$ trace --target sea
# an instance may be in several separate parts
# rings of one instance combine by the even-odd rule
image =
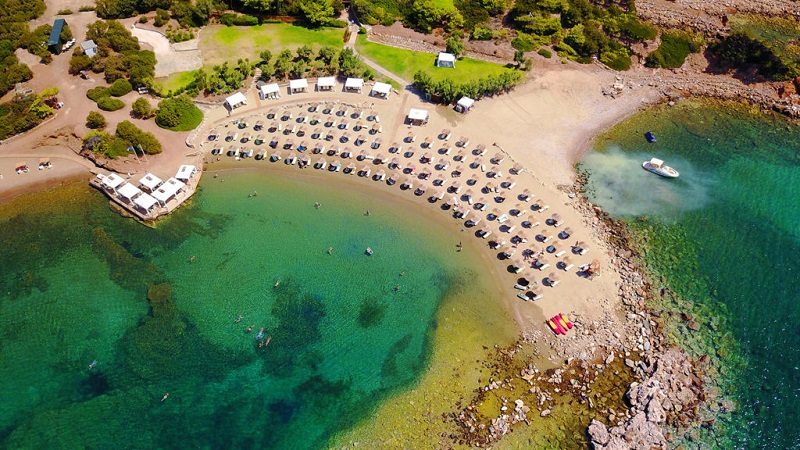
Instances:
[[[653,306],[666,312],[668,340],[683,347],[698,359],[707,354],[709,363],[700,364],[715,399],[703,414],[706,427],[694,426],[681,439],[706,448],[800,448],[800,428],[795,421],[800,404],[800,224],[800,128],[781,117],[764,114],[739,104],[691,100],[652,108],[631,117],[598,138],[593,150],[580,162],[579,169],[588,173],[587,196],[613,217],[624,221],[636,237],[636,246],[652,274],[653,281],[666,298]],[[643,170],[641,164],[655,156],[680,172],[678,179],[665,179]],[[643,135],[650,130],[658,140],[649,144]],[[701,326],[695,331],[687,327],[692,320]]]
[[[359,427],[361,436],[393,434],[410,449],[439,438],[417,428],[434,397],[438,410],[449,410],[474,387],[461,377],[477,381],[485,370],[479,362],[489,347],[510,344],[519,332],[498,298],[497,277],[487,268],[477,244],[463,237],[456,222],[440,211],[375,190],[332,181],[341,174],[318,176],[267,170],[221,170],[206,174],[191,201],[151,228],[111,211],[106,197],[81,179],[47,191],[23,196],[0,206],[0,448],[245,448],[300,449],[327,448],[337,438]]]

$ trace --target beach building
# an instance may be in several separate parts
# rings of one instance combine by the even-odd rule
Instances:
[[[97,47],[96,43],[92,40],[88,40],[86,41],[85,41],[80,44],[81,48],[86,55],[91,58],[96,55],[97,51]]]
[[[157,204],[157,200],[149,194],[143,192],[141,195],[137,196],[134,200],[134,204],[139,208],[146,214],[149,214],[154,206]]]
[[[455,110],[462,113],[466,113],[470,111],[474,106],[475,100],[465,96],[458,100],[456,105]]]
[[[347,78],[345,85],[345,91],[353,93],[361,93],[363,88],[364,82],[363,78]]]
[[[156,176],[151,173],[147,173],[146,175],[139,180],[140,185],[144,188],[148,190],[149,192],[153,192],[162,182],[162,180]]]
[[[272,100],[280,98],[280,86],[276,83],[272,83],[263,85],[259,89],[259,95],[262,100],[268,99],[272,99]]]
[[[436,62],[436,66],[439,67],[451,68],[455,68],[455,63],[456,59],[455,55],[450,53],[442,52],[438,54]]]
[[[240,92],[238,92],[226,98],[225,104],[228,109],[232,110],[236,108],[247,104],[247,100],[244,94]]]
[[[369,95],[386,99],[389,97],[392,88],[390,84],[381,82],[376,82],[373,86]]]
[[[427,111],[419,109],[411,108],[407,116],[407,120],[409,124],[414,125],[422,126],[427,124],[429,119],[429,115]]]
[[[303,78],[304,79],[298,79],[290,80],[289,84],[290,94],[294,94],[304,92],[308,92],[308,83],[307,79]]]
[[[185,188],[186,184],[174,178],[170,178],[165,182],[153,193],[153,197],[161,204],[165,206],[168,201],[173,198]]]
[[[188,182],[194,175],[197,171],[196,165],[180,165],[177,173],[174,178],[183,182]]]
[[[113,173],[108,174],[110,175],[103,175],[102,178],[100,173],[97,178],[101,181],[103,187],[108,191],[116,192],[116,188],[122,185],[126,181],[121,177]]]
[[[131,183],[126,183],[117,189],[117,194],[128,202],[132,204],[134,198],[143,193],[142,191]]]
[[[60,54],[62,50],[62,45],[61,34],[65,25],[67,24],[64,18],[59,18],[54,21],[47,45],[50,52],[56,54]]]
[[[335,88],[336,84],[336,79],[332,75],[328,77],[319,77],[317,80],[317,91],[331,91]]]

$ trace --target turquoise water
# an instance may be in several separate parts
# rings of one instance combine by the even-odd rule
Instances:
[[[662,107],[647,111],[617,126],[597,142],[596,151],[587,155],[581,165],[590,175],[588,191],[590,198],[616,217],[625,218],[646,241],[645,259],[682,298],[678,309],[693,313],[703,329],[695,334],[679,323],[673,335],[696,355],[710,352],[719,369],[708,369],[708,375],[718,383],[724,395],[732,398],[739,407],[731,415],[721,415],[711,439],[722,448],[800,448],[800,428],[794,420],[800,401],[800,294],[797,288],[800,274],[800,131],[781,119],[742,112],[734,105],[716,105],[687,102],[672,108]],[[666,180],[641,170],[641,162],[656,156],[681,172],[680,179]],[[654,131],[659,141],[649,145],[642,136],[645,131]]]
[[[413,383],[425,368],[438,304],[455,283],[468,290],[475,274],[446,256],[455,252],[444,231],[423,225],[411,208],[336,186],[256,172],[224,173],[219,180],[206,176],[191,206],[183,208],[153,230],[111,213],[103,196],[81,183],[30,198],[13,212],[7,204],[0,230],[0,268],[0,448],[108,448],[122,444],[129,448],[320,448],[334,434],[368,416],[381,399]],[[374,249],[374,256],[365,256],[366,247]],[[263,326],[264,338],[255,338]]]

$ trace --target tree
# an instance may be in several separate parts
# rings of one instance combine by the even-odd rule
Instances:
[[[86,70],[91,67],[92,63],[92,59],[81,51],[76,51],[71,57],[68,70],[70,74],[77,74],[84,70]]]
[[[126,120],[119,123],[116,128],[116,136],[121,139],[122,139],[132,146],[140,146],[143,151],[148,154],[157,154],[162,152],[162,146],[152,133],[143,131],[129,121]]]
[[[299,60],[306,62],[310,62],[313,55],[313,51],[311,47],[307,45],[302,45],[304,46],[299,47],[296,52]]]
[[[283,50],[278,55],[274,65],[275,72],[275,76],[280,79],[284,78],[292,69],[292,56],[291,51],[287,50]]]
[[[358,76],[363,73],[363,69],[361,67],[361,62],[358,56],[354,54],[353,50],[349,47],[344,49],[340,52],[339,61],[340,72],[341,72],[346,76],[351,77]]]
[[[251,8],[257,11],[268,13],[274,11],[275,4],[274,0],[243,0],[243,3],[247,8]]]
[[[329,65],[335,56],[337,51],[336,49],[330,46],[325,46],[319,49],[318,55],[318,59],[322,60],[326,65]]]
[[[446,52],[453,54],[457,59],[462,55],[464,47],[463,42],[455,36],[451,36],[453,37],[448,38],[446,42]]]
[[[153,110],[151,105],[147,99],[143,97],[139,97],[133,102],[132,107],[132,111],[139,117],[145,119],[150,118],[153,114]]]
[[[86,119],[86,126],[91,129],[105,128],[106,124],[106,120],[104,116],[100,113],[95,111],[90,111]]]
[[[272,58],[272,53],[268,50],[264,50],[259,53],[259,56],[262,64],[269,64]]]
[[[300,8],[304,16],[311,26],[316,27],[323,25],[334,15],[334,10],[333,6],[329,0],[305,0],[300,3]]]

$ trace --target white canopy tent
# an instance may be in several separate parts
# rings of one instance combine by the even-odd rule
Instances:
[[[390,84],[381,82],[376,82],[372,88],[371,95],[372,95],[384,98],[388,98],[390,94],[392,88]]]
[[[174,178],[179,180],[186,181],[190,179],[196,170],[196,166],[192,165],[180,165],[177,173]]]
[[[139,180],[140,184],[152,192],[154,190],[162,183],[162,180],[156,176],[150,173],[148,173]]]
[[[102,183],[106,188],[114,190],[126,181],[115,173],[111,173],[104,177]]]
[[[427,111],[419,109],[411,108],[407,116],[410,123],[416,125],[423,125],[427,123],[429,119],[429,115]]]
[[[455,63],[456,59],[455,55],[450,53],[442,52],[438,54],[436,62],[436,66],[439,67],[455,68]]]
[[[270,83],[272,84],[267,84],[260,87],[260,93],[261,99],[276,99],[280,98],[280,86],[276,83]]]
[[[308,83],[307,79],[303,78],[304,79],[298,79],[290,80],[289,85],[290,89],[290,93],[292,94],[300,92],[308,92]]]
[[[157,200],[150,195],[146,193],[142,193],[142,194],[135,198],[134,201],[135,204],[145,211],[149,212],[152,207],[156,204]]]
[[[153,197],[157,199],[160,203],[164,204],[171,198],[177,194],[181,189],[185,187],[184,183],[174,178],[170,178],[160,187],[153,193]]]
[[[225,102],[229,107],[230,109],[234,109],[240,106],[247,104],[247,100],[244,94],[240,92],[238,92],[228,97],[227,97]]]
[[[456,107],[456,111],[463,113],[469,112],[474,106],[475,100],[465,96],[458,100]]]
[[[131,183],[127,183],[120,187],[117,191],[118,194],[126,198],[130,201],[135,197],[143,192]]]
[[[361,78],[347,78],[345,85],[345,91],[356,92],[361,93],[365,81]]]
[[[317,89],[320,91],[329,91],[333,89],[336,85],[336,79],[332,75],[328,77],[319,77],[317,80]]]

